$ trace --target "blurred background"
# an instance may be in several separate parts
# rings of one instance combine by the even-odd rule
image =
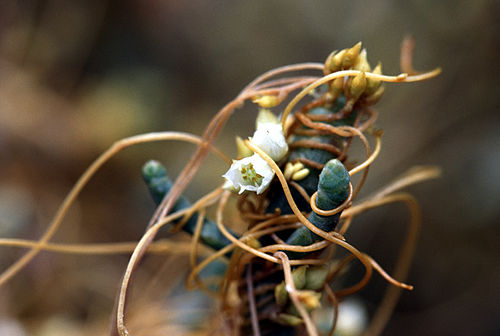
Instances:
[[[415,286],[415,291],[404,293],[384,335],[500,335],[500,269],[499,262],[500,166],[500,83],[500,3],[496,1],[316,1],[203,1],[133,0],[125,1],[77,0],[15,1],[0,1],[0,237],[39,239],[69,189],[90,163],[116,140],[143,132],[174,130],[201,134],[210,118],[256,76],[277,66],[309,61],[322,62],[332,50],[346,48],[362,40],[372,66],[381,60],[386,74],[399,74],[399,47],[407,33],[416,38],[415,69],[427,71],[440,65],[444,73],[429,81],[411,84],[390,84],[377,108],[380,114],[377,126],[385,130],[382,152],[372,168],[362,196],[372,193],[414,165],[436,165],[442,168],[442,178],[408,188],[420,202],[423,213],[423,229],[408,282]],[[116,291],[129,256],[67,255],[43,252],[0,290],[0,335],[105,335]],[[126,150],[108,162],[83,191],[53,241],[73,243],[134,241],[140,239],[154,207],[139,173],[143,162],[154,157],[164,163],[175,178],[194,151],[193,145],[177,143],[142,144]],[[181,333],[181,318],[194,318],[197,312],[189,312],[189,303],[197,303],[199,313],[208,308],[206,300],[195,294],[174,295],[181,288],[187,257],[150,256],[140,268],[130,304],[145,313],[159,304],[164,313],[148,314],[151,323],[170,324],[169,333]],[[347,239],[391,270],[409,217],[403,205],[390,205],[367,213],[355,221]],[[249,105],[232,116],[216,143],[226,154],[235,155],[234,135],[250,136],[256,113]],[[194,200],[220,183],[226,165],[210,157],[185,193]],[[359,296],[369,313],[376,307],[387,283],[375,275],[370,285]],[[0,247],[0,264],[2,271],[26,251],[18,248]],[[136,321],[131,317],[131,323],[149,325],[145,319]],[[157,297],[174,292],[162,303]],[[185,239],[181,233],[173,239]]]

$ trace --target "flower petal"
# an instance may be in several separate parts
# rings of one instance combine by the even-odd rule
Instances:
[[[267,162],[257,154],[253,154],[252,156],[244,158],[240,160],[233,161],[233,163],[227,172],[223,176],[227,181],[224,186],[225,189],[234,191],[239,190],[240,194],[247,190],[256,192],[259,194],[266,190],[274,176],[274,172]]]
[[[251,139],[254,144],[255,144],[270,156],[273,160],[278,161],[285,156],[288,151],[288,146],[285,138],[283,132],[281,124],[269,123],[260,123],[258,128]]]

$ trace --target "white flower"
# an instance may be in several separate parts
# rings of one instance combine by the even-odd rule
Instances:
[[[267,162],[257,154],[253,155],[233,162],[230,168],[223,176],[226,180],[223,188],[234,192],[238,190],[240,194],[247,190],[256,192],[259,194],[266,190],[274,176],[274,172]],[[259,112],[257,119],[257,129],[250,139],[257,146],[261,149],[274,160],[278,161],[286,155],[288,148],[280,121],[269,111],[264,109]]]
[[[238,190],[241,195],[245,190],[254,191],[258,194],[262,193],[268,187],[274,176],[274,172],[267,162],[257,154],[253,154],[252,156],[244,158],[240,160],[235,160],[227,172],[222,176],[227,180],[224,187],[226,189]]]
[[[278,161],[284,157],[288,151],[288,146],[286,140],[284,136],[282,127],[281,123],[263,122],[258,124],[257,129],[251,139],[254,144],[256,145],[269,155],[273,160]]]

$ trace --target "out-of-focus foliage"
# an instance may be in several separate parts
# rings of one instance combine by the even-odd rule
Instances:
[[[256,75],[280,65],[308,61],[321,61],[331,50],[344,48],[361,39],[369,51],[372,62],[381,59],[386,73],[399,73],[399,46],[405,34],[412,34],[417,40],[416,69],[444,68],[441,76],[432,81],[389,88],[377,108],[380,112],[379,126],[385,130],[383,150],[371,172],[364,192],[377,189],[414,164],[434,164],[443,167],[442,179],[411,188],[423,208],[423,232],[409,281],[417,289],[404,295],[385,333],[389,335],[493,334],[499,330],[494,312],[499,298],[498,227],[500,196],[499,105],[500,5],[493,1],[324,1],[320,2],[294,1],[243,2],[227,1],[61,1],[2,1],[0,5],[0,237],[38,238],[73,183],[95,157],[120,138],[148,131],[179,130],[200,133],[211,116]],[[116,289],[127,260],[126,256],[83,256],[43,253],[0,291],[0,330],[3,335],[102,335],[107,328]],[[64,242],[109,242],[138,240],[154,207],[140,178],[140,167],[148,158],[163,160],[173,175],[179,171],[194,149],[188,144],[150,144],[126,150],[103,168],[82,194],[54,240]],[[132,299],[130,326],[157,322],[166,329],[145,332],[145,336],[179,331],[189,322],[180,318],[195,305],[201,317],[209,306],[205,298],[197,295],[175,296],[182,286],[182,271],[188,258],[177,256],[173,258],[149,257],[139,273]],[[349,240],[387,266],[392,265],[408,215],[395,206],[372,211],[352,228]],[[234,134],[248,137],[255,115],[249,108],[234,116],[216,144],[228,153],[235,153]],[[196,197],[223,181],[214,179],[228,168],[210,158],[187,192]],[[385,281],[374,281],[360,296],[371,313],[380,298]],[[0,267],[5,268],[24,252],[19,248],[0,248]],[[134,311],[147,311],[150,321],[132,317]],[[158,295],[175,294],[160,302]]]

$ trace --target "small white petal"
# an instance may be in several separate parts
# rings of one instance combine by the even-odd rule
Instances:
[[[232,182],[232,181],[226,179],[222,187],[224,190],[228,190],[235,193],[238,192],[239,192],[239,188],[235,187]]]
[[[288,146],[284,137],[282,128],[281,124],[271,123],[260,123],[251,140],[255,144],[270,156],[273,160],[278,161],[285,156],[288,151]]]
[[[267,162],[257,154],[253,154],[252,156],[244,158],[240,160],[234,161],[230,168],[223,176],[227,181],[224,186],[225,189],[232,190],[239,190],[240,194],[247,190],[256,192],[259,194],[266,190],[274,176],[274,172]],[[251,177],[257,177],[255,180],[251,181]]]

